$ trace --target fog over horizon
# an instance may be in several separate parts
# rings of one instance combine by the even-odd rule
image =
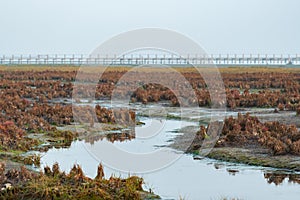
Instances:
[[[300,14],[300,1],[296,0],[246,0],[242,1],[236,0],[191,0],[187,1],[169,0],[160,1],[156,0],[133,0],[119,1],[79,0],[75,1],[67,0],[26,0],[22,1],[14,0],[0,0],[0,31],[0,55],[25,54],[88,54],[104,41],[120,33],[135,29],[151,27],[173,30],[190,37],[204,48],[208,54],[259,54],[300,54],[300,28],[299,24]]]

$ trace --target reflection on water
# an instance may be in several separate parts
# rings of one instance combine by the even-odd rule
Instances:
[[[192,155],[183,154],[180,152],[169,149],[173,154],[179,154],[182,156],[172,164],[166,167],[151,173],[136,174],[132,171],[131,175],[139,175],[145,179],[144,189],[151,190],[160,195],[165,199],[178,199],[180,196],[186,199],[221,199],[225,197],[229,198],[250,199],[276,199],[280,200],[285,199],[299,199],[300,191],[300,175],[293,173],[281,173],[272,169],[235,164],[217,161],[205,158],[201,159],[194,159]],[[113,145],[126,151],[140,153],[150,152],[169,144],[175,136],[179,134],[176,130],[182,126],[181,121],[171,120],[166,120],[162,129],[163,134],[158,134],[149,136],[142,127],[136,127],[135,133],[136,138],[132,137],[121,132],[112,133],[108,136],[98,135],[91,139],[94,146],[101,145],[109,141],[114,142]],[[43,155],[41,160],[42,167],[58,162],[62,170],[69,171],[74,163],[81,165],[85,174],[95,178],[99,161],[86,150],[86,142],[90,142],[87,137],[86,141],[74,141],[69,149],[52,149]],[[129,173],[124,173],[112,169],[103,163],[107,179],[111,175],[127,177]],[[187,122],[183,126],[197,125],[197,123]],[[142,119],[146,123],[145,128],[149,124],[149,119]],[[157,119],[154,123],[161,123]]]
[[[227,169],[227,171],[229,174],[235,176],[238,172],[239,174],[239,170],[229,169]]]
[[[264,176],[268,183],[270,184],[274,183],[275,185],[279,185],[285,182],[286,179],[289,183],[291,183],[300,184],[300,174],[289,174],[273,172],[274,173],[270,172],[272,173],[264,173]]]
[[[135,138],[135,135],[131,133],[124,132],[118,133],[117,131],[117,133],[99,134],[92,134],[88,136],[84,137],[84,141],[93,145],[95,142],[102,141],[104,139],[112,143],[116,142],[120,142],[129,141]]]

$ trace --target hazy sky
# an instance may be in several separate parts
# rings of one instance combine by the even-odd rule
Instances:
[[[209,53],[269,53],[300,54],[300,0],[294,0],[179,0],[108,0],[104,1],[98,0],[0,0],[0,54],[33,54],[44,53],[57,54],[65,53],[88,54],[102,42],[119,33],[138,28],[152,27],[165,28],[177,31],[188,36],[196,41]]]

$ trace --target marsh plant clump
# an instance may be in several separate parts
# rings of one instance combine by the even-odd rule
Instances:
[[[38,144],[38,141],[34,139],[27,138],[25,137],[26,133],[24,130],[17,127],[13,121],[6,121],[2,123],[0,123],[0,150],[2,151],[6,151],[17,150],[24,151],[28,150],[34,146]]]
[[[267,122],[263,123],[259,121],[257,117],[253,117],[248,114],[243,115],[239,114],[236,120],[231,117],[225,120],[225,122],[222,134],[224,145],[228,144],[231,145],[253,146],[260,145],[270,150],[273,155],[284,155],[289,154],[296,155],[300,155],[300,133],[295,125],[285,125],[278,122]],[[222,145],[221,141],[218,145]]]
[[[216,147],[236,147],[252,149],[259,148],[264,148],[268,149],[271,155],[293,155],[300,156],[300,133],[296,126],[292,125],[285,125],[278,122],[266,122],[264,123],[260,122],[258,118],[252,116],[248,113],[244,115],[239,113],[237,118],[230,117],[224,120],[224,124],[221,135],[216,143]],[[196,148],[199,147],[206,136],[207,130],[204,126],[201,126],[191,146]]]
[[[0,162],[0,185],[3,186],[0,192],[0,198],[3,199],[100,199],[141,199],[142,194],[145,193],[142,187],[143,179],[135,176],[132,176],[124,179],[111,176],[109,179],[105,179],[102,164],[99,165],[97,175],[94,179],[85,176],[80,166],[75,164],[69,173],[61,172],[57,163],[51,167],[45,167],[43,172],[38,173],[29,171],[24,167],[22,167],[18,170],[14,169],[5,171],[5,165]],[[10,188],[5,187],[6,183],[10,185]]]
[[[6,96],[0,96],[0,108],[2,112],[0,115],[0,150],[5,151],[15,150],[26,151],[31,150],[44,141],[40,141],[37,137],[29,137],[32,135],[42,135],[45,137],[49,138],[47,142],[55,143],[57,145],[64,146],[68,146],[72,141],[78,137],[78,133],[64,130],[57,129],[57,126],[64,126],[69,125],[74,122],[73,113],[71,105],[53,104],[48,104],[46,103],[42,104],[23,99],[18,96],[14,97]],[[72,108],[81,115],[75,116],[79,119],[78,121],[82,123],[88,123],[91,127],[96,123],[116,123],[116,118],[120,124],[121,123],[127,125],[130,121],[132,125],[135,121],[135,113],[132,111],[122,110],[118,110],[113,113],[113,111],[102,107],[98,105],[94,108],[91,106],[77,106]],[[93,118],[93,113],[96,113],[96,119]]]

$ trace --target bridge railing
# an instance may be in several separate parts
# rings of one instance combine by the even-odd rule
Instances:
[[[118,56],[112,56],[92,55],[94,56],[86,55],[69,55],[66,54],[62,55],[12,55],[8,56],[6,55],[0,56],[0,65],[93,65],[97,64],[106,65],[134,65],[151,64],[174,65],[201,64],[231,65],[300,65],[300,55],[244,55],[246,54],[238,55],[237,54],[231,55],[189,55],[181,57],[177,57],[173,55],[153,55],[149,54],[145,55],[133,55],[117,57]]]

